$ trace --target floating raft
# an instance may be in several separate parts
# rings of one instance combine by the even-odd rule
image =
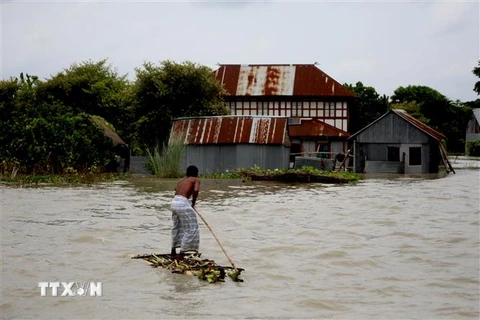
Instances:
[[[210,283],[219,282],[224,282],[226,275],[236,282],[243,282],[243,280],[239,278],[240,274],[245,269],[218,265],[212,260],[201,258],[201,253],[196,253],[187,255],[180,261],[171,258],[170,254],[157,254],[153,253],[151,254],[146,254],[133,256],[132,259],[142,259],[148,262],[154,268],[160,267],[169,270],[173,273],[192,275],[197,276],[200,280],[204,280]]]

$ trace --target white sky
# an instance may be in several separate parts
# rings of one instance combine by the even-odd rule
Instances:
[[[46,78],[59,72],[76,62],[106,59],[121,75],[128,74],[128,79],[135,79],[134,69],[142,66],[144,60],[156,63],[168,59],[180,63],[187,60],[214,68],[217,63],[245,64],[318,63],[318,67],[342,84],[362,81],[365,85],[372,86],[381,94],[391,95],[398,86],[421,85],[432,87],[453,100],[469,101],[479,98],[473,90],[474,83],[479,80],[471,73],[479,58],[479,24],[480,8],[478,0],[460,1],[316,1],[300,2],[258,1],[254,2],[212,1],[167,2],[163,1],[76,1],[27,1],[3,0],[0,6],[1,24],[1,62],[0,75],[2,79],[17,76],[22,72]]]

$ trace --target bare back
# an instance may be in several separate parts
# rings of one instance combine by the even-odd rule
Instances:
[[[179,195],[183,196],[188,199],[191,195],[192,197],[192,205],[195,205],[196,199],[197,199],[200,187],[200,181],[198,178],[194,177],[186,177],[178,182],[176,187],[175,190],[175,195]]]

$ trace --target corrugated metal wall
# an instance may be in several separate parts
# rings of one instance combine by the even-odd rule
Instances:
[[[435,148],[435,142],[431,140],[431,144],[384,144],[362,143],[357,143],[355,147],[355,172],[362,172],[362,157],[367,156],[366,166],[367,168],[367,173],[398,173],[398,162],[387,161],[388,154],[387,151],[387,147],[395,146],[399,147],[401,151],[400,155],[400,159],[402,159],[402,152],[406,151],[406,156],[405,173],[424,173],[435,172],[434,167],[438,166],[437,159],[432,159],[432,153],[438,152],[431,148]],[[421,168],[417,166],[413,167],[409,166],[409,158],[408,150],[409,146],[421,146],[421,159],[422,163]]]
[[[429,142],[429,138],[427,134],[412,125],[405,120],[392,113],[388,115],[383,119],[375,123],[370,127],[357,135],[356,140],[360,143],[419,143],[423,144]]]
[[[184,170],[190,165],[194,165],[199,168],[200,174],[204,174],[218,172],[224,172],[227,170],[234,170],[240,168],[249,168],[257,165],[264,169],[288,169],[289,161],[290,148],[282,145],[270,145],[242,144],[230,145],[187,145],[186,155],[182,164],[182,170]]]

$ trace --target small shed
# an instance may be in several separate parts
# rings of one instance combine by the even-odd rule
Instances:
[[[474,108],[472,111],[472,117],[470,121],[468,122],[466,130],[466,142],[476,141],[480,141],[480,108]]]
[[[287,128],[287,118],[283,117],[255,116],[218,116],[214,117],[183,118],[175,120],[172,126],[170,138],[170,144],[176,136],[187,146],[185,155],[181,166],[183,170],[190,165],[197,165],[201,174],[220,172],[242,168],[249,168],[255,165],[265,169],[287,169],[289,164],[290,144]]]
[[[437,173],[440,162],[447,157],[441,144],[445,136],[411,116],[406,111],[398,109],[392,109],[375,121],[353,135],[349,139],[353,144],[353,167],[355,172],[362,173]]]

